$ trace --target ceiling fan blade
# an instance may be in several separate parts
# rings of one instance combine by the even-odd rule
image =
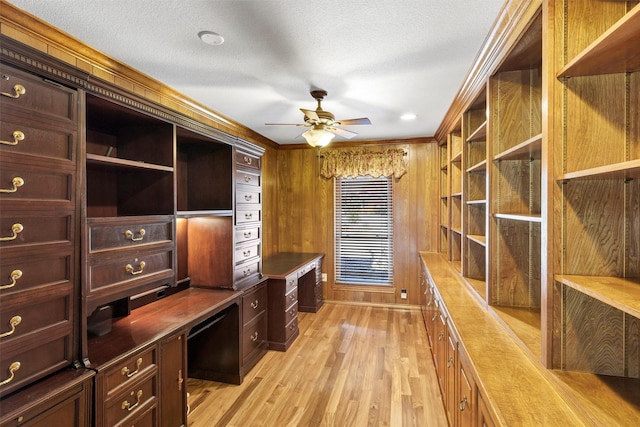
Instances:
[[[319,122],[321,120],[316,112],[317,111],[300,108],[300,109],[304,114],[307,118],[313,121]]]
[[[265,125],[274,125],[291,126],[308,126],[307,124],[303,124],[299,123],[296,124],[292,123],[265,123]]]
[[[358,118],[356,119],[351,119],[336,121],[335,124],[338,125],[346,126],[351,125],[370,125],[371,123],[370,119],[366,118]]]
[[[346,139],[350,139],[357,135],[357,133],[347,130],[334,127],[330,126],[331,127],[325,127],[325,129],[336,134],[337,135],[342,137]]]

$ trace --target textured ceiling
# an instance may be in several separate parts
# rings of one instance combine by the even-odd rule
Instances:
[[[316,105],[309,93],[311,87],[329,91],[322,108],[334,113],[337,119],[369,117],[373,125],[346,127],[360,134],[353,140],[391,139],[432,136],[443,118],[501,8],[504,0],[326,0],[315,2],[294,0],[8,0],[14,4],[91,46],[170,86],[223,115],[248,127],[280,144],[303,143],[300,133],[305,129],[293,126],[264,126],[266,122],[299,123],[304,119],[298,108],[315,109]],[[224,35],[225,43],[215,47],[202,43],[196,35],[204,29]],[[415,113],[417,118],[406,123],[399,118],[405,113]]]

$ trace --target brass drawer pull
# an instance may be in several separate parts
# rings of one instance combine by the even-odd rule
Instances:
[[[294,317],[296,313],[296,310],[295,309],[291,309],[289,312],[290,317]]]
[[[0,189],[0,193],[15,193],[18,189],[20,187],[25,183],[23,178],[19,177],[14,177],[12,180],[12,188],[6,189]]]
[[[15,99],[19,98],[22,95],[26,93],[26,91],[25,87],[20,84],[16,84],[13,88],[14,94],[13,94],[6,92],[0,92],[1,95],[7,97]]]
[[[252,179],[251,176],[245,175],[244,177],[244,181],[247,183],[251,182]]]
[[[435,321],[438,316],[438,315],[437,311],[436,314],[435,312],[431,320],[434,321]]]
[[[250,194],[246,194],[244,197],[245,201],[251,201],[252,199],[252,195]]]
[[[137,390],[139,391],[135,394],[136,398],[136,403],[132,405],[126,400],[122,402],[121,409],[125,410],[125,409],[129,412],[133,411],[141,402],[143,392],[141,391],[143,390]],[[135,392],[131,391],[131,396],[133,396]]]
[[[122,375],[128,377],[126,378],[130,378],[138,373],[140,369],[143,359],[139,357],[136,361],[136,368],[134,371],[130,371],[128,367],[126,367],[126,366],[121,369],[121,373]]]
[[[143,240],[145,233],[146,233],[144,228],[141,228],[138,232],[139,237],[133,237],[136,235],[130,230],[126,230],[124,234],[126,238],[130,240],[135,242]]]
[[[251,255],[251,251],[250,250],[247,250],[243,251],[243,256],[245,257],[249,257]]]
[[[243,270],[243,274],[245,277],[251,274],[251,269],[249,268]]]
[[[447,368],[449,368],[453,365],[454,359],[452,355],[448,360],[447,363]]]
[[[290,294],[292,295],[289,295],[289,299],[292,301],[295,301],[296,297],[294,294]]]
[[[182,374],[182,369],[179,369],[178,372],[178,381],[177,379],[178,385],[178,390],[180,391],[182,390],[182,386],[184,382],[183,373]]]
[[[21,316],[17,315],[12,317],[9,322],[11,329],[8,331],[1,334],[0,333],[0,338],[3,338],[11,335],[15,332],[16,328],[16,326],[20,324],[22,320]]]
[[[136,271],[135,271],[133,266],[131,264],[127,264],[125,267],[125,270],[132,275],[138,275],[142,273],[146,264],[144,261],[140,261],[139,264],[140,269]]]
[[[247,239],[251,237],[252,236],[252,232],[250,231],[248,232],[244,232],[244,238],[248,238]]]
[[[461,412],[465,410],[467,406],[467,398],[465,395],[462,400],[461,398],[459,405],[459,409]]]
[[[6,141],[4,140],[0,141],[0,144],[6,145],[15,146],[21,141],[24,140],[25,136],[23,132],[18,130],[15,130],[12,135],[14,139],[13,141]]]
[[[0,241],[11,241],[16,239],[18,234],[24,230],[24,228],[21,223],[17,223],[12,225],[11,229],[12,233],[12,236],[0,238]]]
[[[245,213],[245,219],[249,220],[252,219],[252,213]]]
[[[0,386],[3,386],[9,383],[14,379],[15,373],[15,372],[19,370],[21,366],[20,362],[16,361],[12,363],[11,364],[8,369],[9,373],[9,377],[1,382],[0,381]]]
[[[258,332],[256,331],[255,333],[251,335],[251,338],[250,336],[252,342],[255,342],[258,338]]]
[[[259,302],[256,298],[255,302],[251,302],[250,305],[251,308],[253,309],[257,309],[259,305]]]
[[[21,270],[13,270],[10,275],[11,281],[11,283],[7,285],[0,286],[0,290],[8,289],[13,287],[17,284],[17,280],[21,278],[23,274]]]
[[[444,337],[444,332],[442,331],[441,330],[438,336],[438,341],[442,341]]]
[[[246,156],[244,156],[243,159],[244,163],[248,165],[251,165],[252,163],[252,159],[250,157]]]

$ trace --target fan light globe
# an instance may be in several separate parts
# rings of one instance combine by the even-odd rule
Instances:
[[[310,146],[315,147],[323,147],[329,144],[335,136],[335,134],[331,132],[327,131],[323,128],[319,126],[314,126],[302,134],[302,135]]]

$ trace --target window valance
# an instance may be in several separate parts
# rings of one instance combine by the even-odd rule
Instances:
[[[332,149],[325,149],[320,152],[323,158],[320,174],[325,178],[340,177],[347,177],[370,176],[377,178],[382,176],[400,178],[407,172],[406,168],[405,151],[403,148],[394,147],[390,148],[380,148],[354,147],[356,148]]]

